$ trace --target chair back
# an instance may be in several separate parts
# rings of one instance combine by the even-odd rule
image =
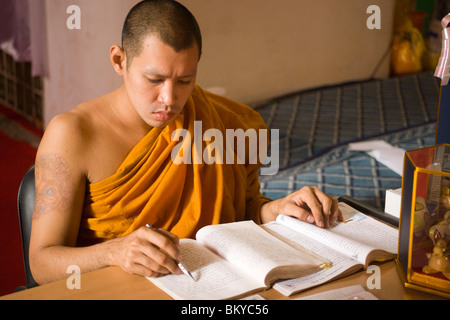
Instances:
[[[31,231],[32,218],[35,200],[35,176],[34,165],[28,169],[23,178],[19,187],[17,203],[22,245],[24,265],[26,280],[26,286],[28,289],[37,285],[31,273],[29,265],[29,247]]]

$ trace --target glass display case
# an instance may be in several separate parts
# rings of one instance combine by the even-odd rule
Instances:
[[[408,151],[406,152],[404,161],[402,191],[402,200],[399,233],[399,252],[396,261],[405,286],[441,295],[450,298],[450,145],[443,144],[430,147]]]

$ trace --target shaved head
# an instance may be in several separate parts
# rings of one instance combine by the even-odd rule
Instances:
[[[125,51],[127,58],[127,68],[129,68],[134,57],[139,56],[142,50],[144,39],[150,35],[157,35],[162,42],[171,47],[177,52],[190,48],[196,44],[198,48],[200,58],[202,50],[202,41],[200,29],[196,20],[189,10],[179,3],[173,0],[144,0],[135,5],[128,14],[125,20],[122,32],[122,47]]]

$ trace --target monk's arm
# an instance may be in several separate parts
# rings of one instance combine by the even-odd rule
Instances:
[[[78,140],[81,129],[68,117],[63,116],[58,118],[50,123],[41,142],[36,158],[35,171],[36,196],[32,224],[29,255],[32,274],[37,283],[41,284],[68,277],[67,268],[72,265],[76,265],[84,272],[94,270],[111,265],[118,265],[128,272],[141,274],[147,276],[170,272],[177,273],[178,269],[172,258],[179,258],[178,239],[174,236],[161,233],[144,227],[125,237],[115,239],[91,246],[83,247],[76,247],[77,240],[85,194],[86,174],[83,165],[84,148],[83,141]],[[163,248],[169,257],[157,248]]]

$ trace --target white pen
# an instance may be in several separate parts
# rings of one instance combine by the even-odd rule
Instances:
[[[195,282],[197,281],[195,279],[189,271],[184,265],[181,261],[178,263],[178,267],[182,270],[183,273],[187,275]],[[146,227],[151,229],[155,231],[159,231],[151,225],[150,224],[146,224]],[[176,262],[175,259],[174,261]]]

